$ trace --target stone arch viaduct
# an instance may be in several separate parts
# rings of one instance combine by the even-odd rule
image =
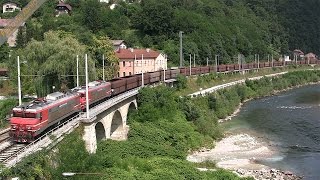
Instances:
[[[129,127],[127,124],[127,117],[132,111],[137,109],[137,105],[136,96],[138,93],[139,88],[137,88],[101,103],[93,108],[90,109],[89,114],[90,115],[89,119],[85,118],[83,113],[81,120],[84,127],[84,131],[83,138],[85,142],[86,148],[89,153],[95,153],[97,148],[97,141],[106,139],[121,140],[126,140]]]

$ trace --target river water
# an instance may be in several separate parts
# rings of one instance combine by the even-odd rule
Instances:
[[[267,142],[270,148],[274,149],[279,153],[275,156],[273,158],[261,160],[259,163],[282,170],[288,170],[293,172],[298,175],[302,175],[307,179],[320,179],[320,85],[310,85],[281,93],[275,96],[263,98],[245,103],[237,117],[233,118],[233,120],[225,123],[224,125],[227,131],[234,133],[242,133],[244,132],[252,134],[262,141]]]

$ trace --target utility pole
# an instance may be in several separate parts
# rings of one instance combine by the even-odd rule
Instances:
[[[215,55],[215,61],[216,71],[217,74],[218,70],[218,62],[216,61],[218,61],[217,57],[219,56]]]
[[[90,116],[89,115],[89,100],[88,87],[89,89],[88,85],[89,81],[88,83],[89,79],[88,81],[88,56],[89,55],[85,54],[85,67],[86,83],[86,117],[88,120]]]
[[[144,78],[143,65],[143,61],[144,57],[142,53],[141,69],[142,69],[142,87],[144,87]]]
[[[183,67],[183,50],[182,47],[183,49],[182,44],[182,37],[183,31],[179,31],[180,43],[180,67]]]
[[[76,76],[77,80],[76,78],[77,83],[77,87],[79,87],[79,57],[77,54],[77,68],[76,72],[77,78]]]
[[[256,54],[254,54],[254,62],[257,63],[256,60]]]
[[[260,55],[258,55],[258,67],[260,70]]]
[[[19,106],[22,105],[21,89],[21,81],[20,77],[21,79],[20,70],[20,60],[19,56],[17,56],[17,60],[18,70],[18,90],[19,102]]]
[[[193,57],[194,63],[194,68],[196,66],[195,61],[196,58],[194,53],[194,59]]]
[[[241,72],[241,54],[238,54],[238,62],[239,68],[239,72]]]
[[[209,58],[207,56],[207,66],[209,66]]]
[[[190,53],[190,67],[189,72],[191,77],[191,70],[192,62],[191,64],[192,59],[192,55]]]
[[[165,64],[167,57],[165,54],[165,61],[163,62],[163,66],[164,76],[164,80],[163,78],[165,84],[166,77],[166,74],[165,67],[166,69]]]
[[[102,58],[103,62],[102,60],[103,68],[103,81],[105,81],[105,55],[103,54]]]

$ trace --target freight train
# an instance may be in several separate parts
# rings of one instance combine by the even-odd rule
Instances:
[[[50,127],[71,116],[82,111],[85,111],[87,99],[85,93],[86,89],[84,85],[83,87],[77,87],[66,93],[59,92],[55,92],[46,96],[45,98],[41,98],[14,108],[12,111],[12,116],[10,119],[11,126],[10,135],[12,137],[13,141],[25,143],[31,142]],[[258,63],[253,63],[238,65],[240,64],[231,64],[215,66],[193,67],[192,66],[191,71],[189,67],[185,67],[177,69],[166,70],[164,75],[164,71],[159,71],[144,73],[144,81],[142,81],[142,74],[136,74],[136,75],[113,79],[107,82],[101,81],[93,81],[88,84],[89,105],[91,106],[96,103],[129,90],[139,87],[144,83],[144,85],[153,84],[163,80],[165,75],[165,79],[175,79],[180,74],[185,76],[196,75],[219,72],[232,72],[242,70],[249,70],[259,68],[278,67],[290,64],[293,62],[267,62]],[[309,62],[311,64],[320,64],[320,61],[313,60]],[[298,61],[297,64],[308,64],[307,61]]]

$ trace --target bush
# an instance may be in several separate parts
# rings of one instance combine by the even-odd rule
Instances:
[[[187,80],[186,76],[180,75],[181,74],[178,75],[176,81],[177,79],[177,89],[180,90],[185,89],[187,86]]]
[[[0,101],[0,127],[4,127],[8,125],[8,124],[7,120],[5,120],[7,116],[9,116],[11,114],[11,110],[17,105],[17,100],[13,99],[6,99],[8,100]]]

